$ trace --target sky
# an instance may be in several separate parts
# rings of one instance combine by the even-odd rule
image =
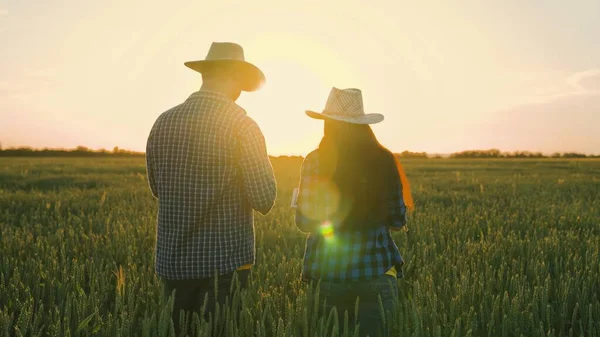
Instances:
[[[306,117],[304,110],[323,110],[331,87],[362,89],[366,113],[384,113],[386,120],[372,127],[381,143],[397,153],[404,150],[446,153],[472,149],[528,150],[547,153],[573,151],[600,154],[600,0],[418,1],[317,1],[255,0],[251,1],[47,0],[0,0],[0,143],[2,147],[19,146],[72,148],[81,145],[95,149],[116,147],[144,151],[147,135],[158,115],[181,102],[201,86],[201,76],[182,65],[186,61],[203,59],[212,41],[231,41],[243,45],[247,60],[262,68],[268,83],[257,93],[243,93],[238,102],[261,127],[272,155],[303,155],[316,147],[322,135],[323,122]]]

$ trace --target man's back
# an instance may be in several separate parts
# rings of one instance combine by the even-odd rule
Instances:
[[[153,194],[159,201],[156,259],[157,274],[172,280],[208,278],[217,270],[219,274],[230,272],[243,265],[254,262],[253,208],[265,214],[269,211],[275,199],[276,189],[272,168],[268,160],[263,136],[255,122],[246,115],[244,110],[222,94],[202,91],[193,94],[183,103],[162,114],[156,122],[149,136],[147,146],[147,163],[149,182]]]

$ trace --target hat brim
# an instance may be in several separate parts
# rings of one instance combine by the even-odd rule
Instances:
[[[202,73],[218,65],[230,67],[239,73],[239,77],[241,84],[241,89],[244,91],[250,92],[258,90],[266,82],[265,76],[259,68],[248,62],[237,60],[202,60],[198,61],[193,61],[185,62],[184,65],[193,70]]]
[[[306,115],[310,117],[315,119],[326,120],[328,119],[355,124],[374,124],[382,122],[384,119],[384,115],[375,113],[370,114],[366,114],[361,116],[351,116],[335,115],[323,113],[319,113],[314,111],[305,111]]]

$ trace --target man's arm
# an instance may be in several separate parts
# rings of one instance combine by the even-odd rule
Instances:
[[[155,173],[156,172],[154,160],[152,153],[152,148],[151,141],[153,134],[152,130],[147,140],[146,151],[146,164],[147,176],[151,192],[154,198],[158,199],[158,190],[156,182]]]
[[[273,169],[267,153],[266,144],[263,134],[257,124],[253,121],[249,126],[242,130],[239,140],[240,168],[243,173],[244,184],[246,196],[248,201],[254,209],[265,215],[272,209],[276,198],[277,189]]]

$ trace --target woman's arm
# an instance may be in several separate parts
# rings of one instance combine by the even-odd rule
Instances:
[[[397,171],[392,173],[392,176],[395,177],[395,184],[394,182],[391,189],[391,193],[388,206],[389,207],[388,228],[393,231],[406,230],[407,218],[407,213],[408,209],[405,203],[403,195],[403,187],[402,182],[400,176]]]
[[[305,213],[313,214],[314,207],[320,206],[315,203],[315,192],[313,188],[317,177],[315,174],[315,168],[318,164],[316,161],[316,156],[312,153],[305,158],[302,164],[301,171],[301,176],[298,191],[298,196],[295,220],[296,225],[299,230],[306,233],[310,233],[315,231],[319,223],[319,221],[309,218]]]

